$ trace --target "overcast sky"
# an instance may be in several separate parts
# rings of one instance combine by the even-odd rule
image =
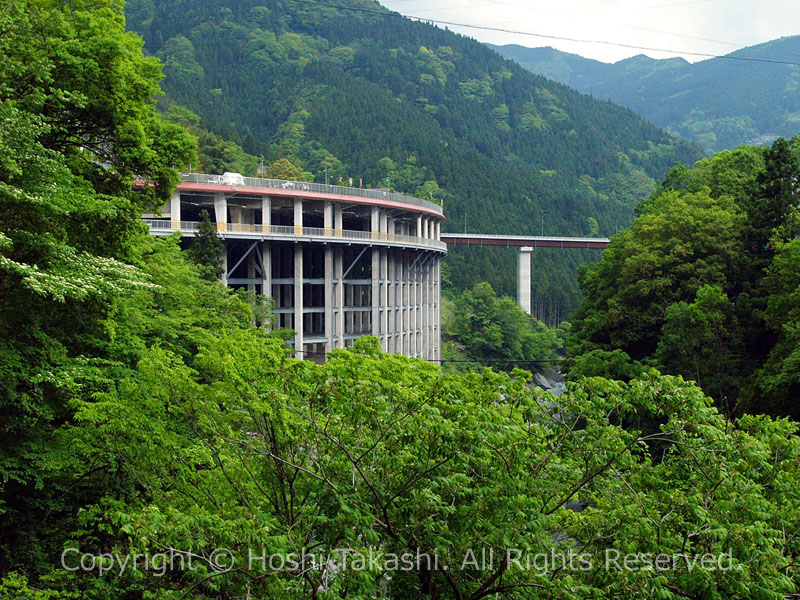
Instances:
[[[552,36],[672,50],[668,53],[622,47],[605,43],[585,43],[447,25],[450,29],[488,43],[499,44],[517,44],[530,47],[550,46],[587,57],[612,62],[641,53],[657,58],[681,56],[692,62],[706,58],[688,53],[726,54],[742,47],[760,43],[784,36],[800,34],[800,2],[796,0],[380,0],[383,5],[404,15],[463,24]]]

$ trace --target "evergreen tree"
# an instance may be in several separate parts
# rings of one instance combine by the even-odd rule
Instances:
[[[200,214],[200,220],[196,234],[189,251],[189,255],[193,262],[197,264],[202,278],[211,281],[218,280],[223,273],[223,269],[221,261],[221,256],[224,249],[224,245],[217,232],[216,223],[211,223],[208,211],[204,209]]]

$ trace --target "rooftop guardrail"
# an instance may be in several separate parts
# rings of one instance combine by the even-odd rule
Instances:
[[[237,174],[217,175],[194,173],[182,173],[182,181],[186,183],[208,184],[256,187],[281,190],[306,191],[317,193],[334,194],[371,199],[392,201],[417,206],[443,214],[443,208],[435,202],[387,190],[367,188],[356,188],[343,186],[285,180],[250,177],[245,177]]]

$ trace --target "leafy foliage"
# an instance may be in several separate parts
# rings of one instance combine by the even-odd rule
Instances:
[[[498,298],[489,284],[484,282],[454,298],[444,313],[444,339],[453,343],[464,350],[465,358],[501,369],[511,370],[513,365],[521,365],[530,368],[535,364],[542,366],[555,361],[563,351],[566,323],[557,330],[549,328],[526,312],[509,296]]]
[[[798,140],[780,140],[770,148],[741,147],[698,162],[692,170],[677,165],[664,180],[658,192],[637,208],[639,215],[630,228],[613,237],[602,262],[585,269],[580,278],[586,296],[576,316],[568,346],[573,377],[614,373],[627,377],[638,372],[637,361],[692,378],[729,410],[749,410],[796,416],[800,414],[790,397],[793,389],[794,313],[790,307],[795,293],[793,239],[798,231],[797,213],[800,169],[796,156]]]

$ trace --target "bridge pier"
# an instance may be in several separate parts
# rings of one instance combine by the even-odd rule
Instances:
[[[518,302],[522,309],[529,314],[531,313],[531,254],[534,248],[527,246],[522,246],[518,256]]]

